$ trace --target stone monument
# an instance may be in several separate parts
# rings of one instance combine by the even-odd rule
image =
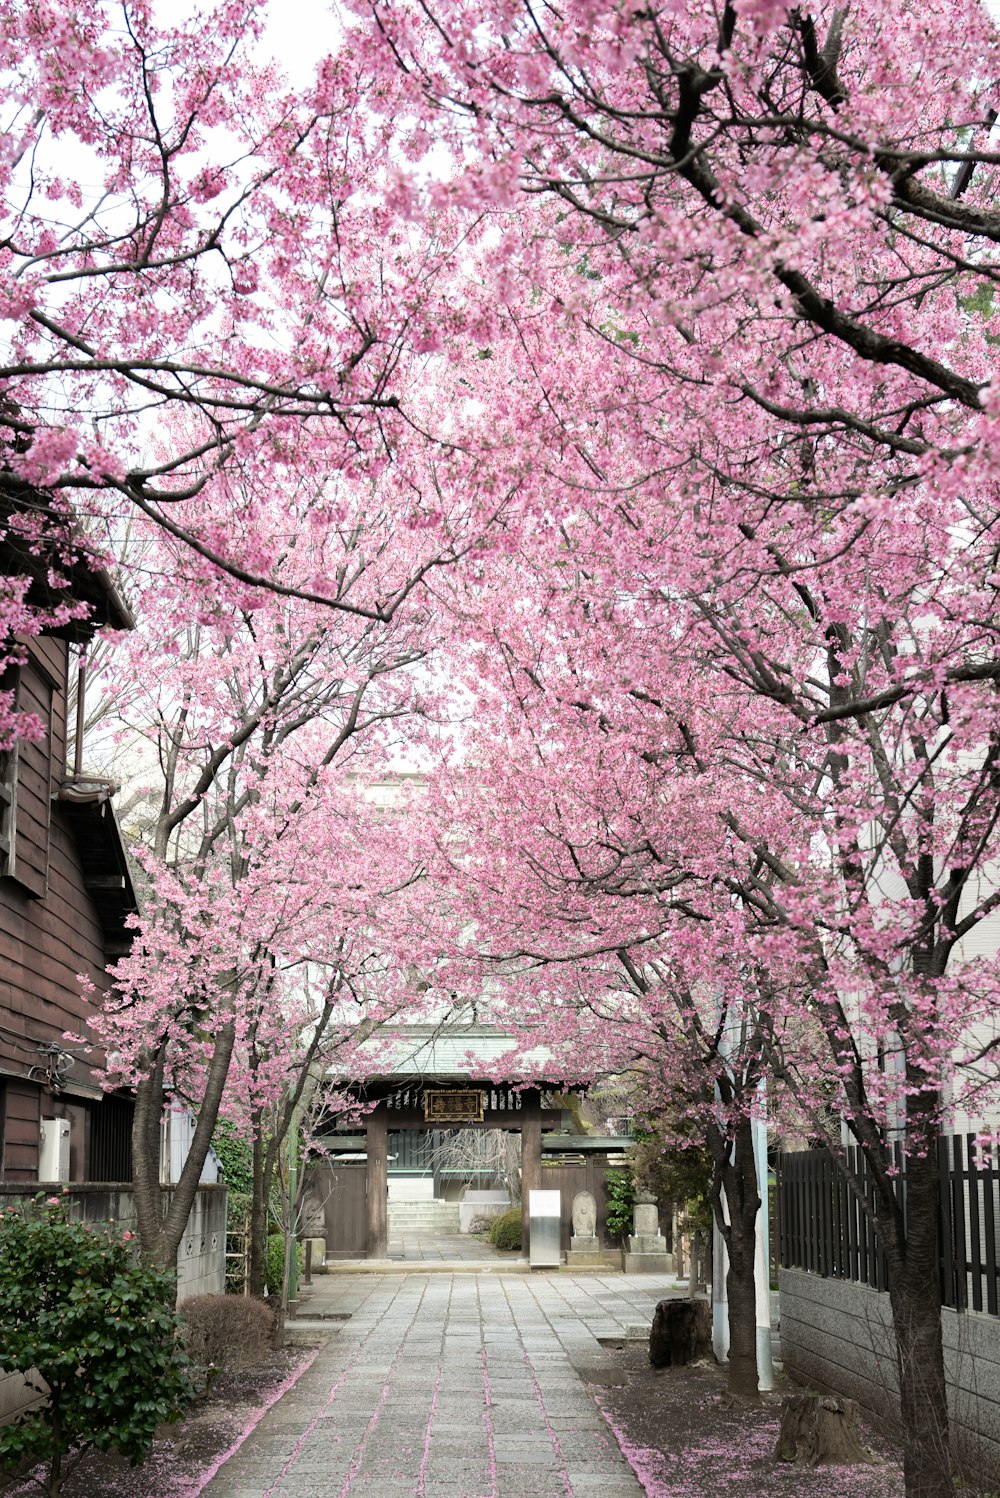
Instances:
[[[575,1194],[572,1207],[572,1234],[567,1259],[567,1267],[591,1266],[603,1264],[600,1241],[597,1235],[597,1205],[594,1195],[587,1190]]]
[[[310,1181],[306,1189],[301,1211],[299,1241],[304,1248],[307,1241],[311,1241],[310,1267],[312,1272],[318,1272],[324,1270],[326,1255],[326,1239],[325,1202],[321,1197],[315,1181]]]
[[[633,1211],[633,1233],[628,1236],[623,1254],[623,1269],[625,1273],[655,1273],[666,1274],[668,1270],[666,1239],[660,1234],[656,1199],[651,1193],[636,1192]]]

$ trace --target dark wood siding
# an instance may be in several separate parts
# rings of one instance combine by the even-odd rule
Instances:
[[[7,1077],[2,1089],[2,1125],[3,1149],[0,1174],[5,1180],[22,1181],[37,1181],[41,1092],[37,1085]]]
[[[44,1060],[38,1048],[54,1042],[66,1048],[65,1033],[84,1033],[91,1009],[81,993],[78,974],[88,974],[99,992],[106,992],[104,932],[94,901],[87,891],[78,846],[67,811],[51,798],[64,773],[66,745],[66,677],[68,646],[65,641],[47,638],[30,642],[28,662],[20,668],[20,706],[48,718],[51,731],[47,745],[17,745],[14,876],[0,877],[0,1073],[5,1074],[1,1176],[16,1180],[37,1180],[38,1123],[42,1112],[49,1116],[59,1105],[27,1072]],[[81,1178],[86,1170],[86,1119],[83,1112],[77,1120],[74,1171]],[[98,1080],[94,1068],[80,1059],[67,1080],[86,1085]],[[104,1057],[95,1051],[89,1058],[99,1069]],[[66,1107],[83,1107],[67,1095]]]
[[[48,895],[43,899],[33,899],[17,880],[0,879],[0,1023],[31,1039],[63,1042],[64,1031],[80,1032],[90,1011],[81,994],[77,974],[87,973],[103,993],[109,987],[104,970],[104,935],[91,899],[85,889],[76,845],[55,805],[51,825]],[[4,1041],[0,1034],[0,1066],[4,1066]]]
[[[13,854],[8,870],[35,897],[43,897],[47,889],[49,850],[49,829],[53,774],[52,751],[53,685],[40,668],[30,660],[18,669],[18,710],[37,716],[46,727],[46,736],[42,741],[20,740],[16,749],[16,768],[14,786],[13,824],[15,832]]]

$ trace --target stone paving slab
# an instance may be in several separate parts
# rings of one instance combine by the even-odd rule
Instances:
[[[326,1322],[318,1358],[298,1382],[263,1418],[249,1439],[204,1490],[205,1498],[443,1498],[641,1498],[643,1491],[580,1376],[612,1369],[599,1338],[624,1338],[628,1329],[650,1324],[656,1301],[678,1291],[671,1280],[654,1276],[587,1275],[527,1275],[516,1272],[486,1276],[464,1273],[336,1274],[315,1285],[308,1306],[314,1316],[350,1318]]]

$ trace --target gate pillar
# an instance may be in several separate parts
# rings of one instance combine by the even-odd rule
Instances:
[[[366,1119],[366,1149],[367,1227],[366,1256],[370,1259],[386,1259],[388,1255],[387,1176],[387,1112],[384,1105],[379,1105]]]
[[[528,1258],[530,1244],[529,1192],[533,1189],[541,1189],[542,1116],[540,1092],[532,1089],[523,1091],[521,1114],[522,1249],[522,1254]]]

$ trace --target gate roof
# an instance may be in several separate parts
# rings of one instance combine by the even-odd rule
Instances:
[[[352,1080],[409,1081],[420,1079],[459,1083],[477,1082],[545,1087],[550,1089],[579,1088],[588,1080],[574,1073],[571,1056],[561,1057],[545,1046],[525,1048],[514,1035],[497,1027],[476,1023],[436,1024],[424,1022],[384,1031],[362,1044],[352,1061]]]

